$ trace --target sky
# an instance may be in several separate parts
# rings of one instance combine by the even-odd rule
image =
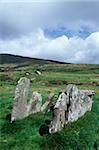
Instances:
[[[21,0],[16,1],[6,0],[1,0],[0,3],[0,53],[5,53],[31,57],[36,58],[50,59],[55,60],[73,63],[82,63],[99,64],[99,0],[42,0]]]

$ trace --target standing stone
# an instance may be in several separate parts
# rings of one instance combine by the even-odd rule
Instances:
[[[54,115],[54,116],[49,129],[49,133],[53,133],[59,131],[64,127],[65,123],[65,118],[66,104],[66,94],[63,92],[60,94],[55,106],[54,107],[54,113],[53,111]]]
[[[36,113],[41,111],[42,99],[41,94],[38,93],[38,92],[34,92],[33,91],[32,96],[28,104],[27,109],[27,116],[31,114]]]
[[[69,97],[70,105],[67,112],[65,113],[68,113],[68,120],[67,118],[66,123],[71,122],[78,120],[78,118],[79,118],[84,115],[87,111],[91,111],[93,101],[92,100],[92,96],[94,95],[94,91],[92,90],[78,90],[78,89],[75,85],[71,85],[71,88],[70,85],[68,85],[67,88],[67,93],[69,93]],[[70,88],[70,92],[69,90]]]
[[[94,95],[94,91],[92,90],[80,90],[74,85],[71,84],[67,86],[66,90],[65,90],[60,94],[58,99],[54,108],[54,116],[49,128],[49,133],[53,133],[59,131],[63,128],[64,128],[65,124],[78,120],[78,118],[79,118],[84,115],[87,111],[91,111],[92,105],[92,96]]]
[[[21,119],[25,117],[26,115],[27,99],[30,82],[29,79],[28,79],[25,77],[24,77],[22,78],[18,81],[18,85],[16,87],[14,100],[13,104],[13,108],[11,116],[11,122],[12,122],[17,119]]]
[[[67,109],[65,113],[66,113],[66,124],[69,122],[77,120],[79,115],[79,111],[81,111],[80,108],[80,101],[79,92],[78,88],[74,85],[70,84],[71,85],[68,85],[66,89],[67,97]]]
[[[41,111],[47,111],[50,107],[51,106],[53,101],[54,93],[50,93],[48,97],[48,99],[43,105],[41,108]]]

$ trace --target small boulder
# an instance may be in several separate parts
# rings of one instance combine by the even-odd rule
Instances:
[[[41,75],[41,72],[37,70],[34,72],[39,75]]]

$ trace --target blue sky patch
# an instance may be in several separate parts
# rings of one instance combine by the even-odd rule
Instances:
[[[69,38],[75,36],[76,36],[80,37],[84,39],[90,35],[91,33],[95,32],[95,28],[94,30],[88,27],[83,26],[81,27],[77,30],[67,29],[69,28],[63,27],[51,28],[47,28],[44,30],[45,36],[53,38],[56,38],[60,36],[65,35]]]

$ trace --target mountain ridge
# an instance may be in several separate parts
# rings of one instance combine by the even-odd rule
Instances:
[[[5,54],[7,53],[3,54],[4,53],[0,54],[0,64],[6,64],[17,63],[18,64],[28,62],[28,63],[31,62],[29,63],[40,64],[51,64],[49,63],[53,64],[51,63],[65,64],[71,64],[69,63],[60,61],[47,59],[34,58],[30,57],[23,56],[10,54]]]

